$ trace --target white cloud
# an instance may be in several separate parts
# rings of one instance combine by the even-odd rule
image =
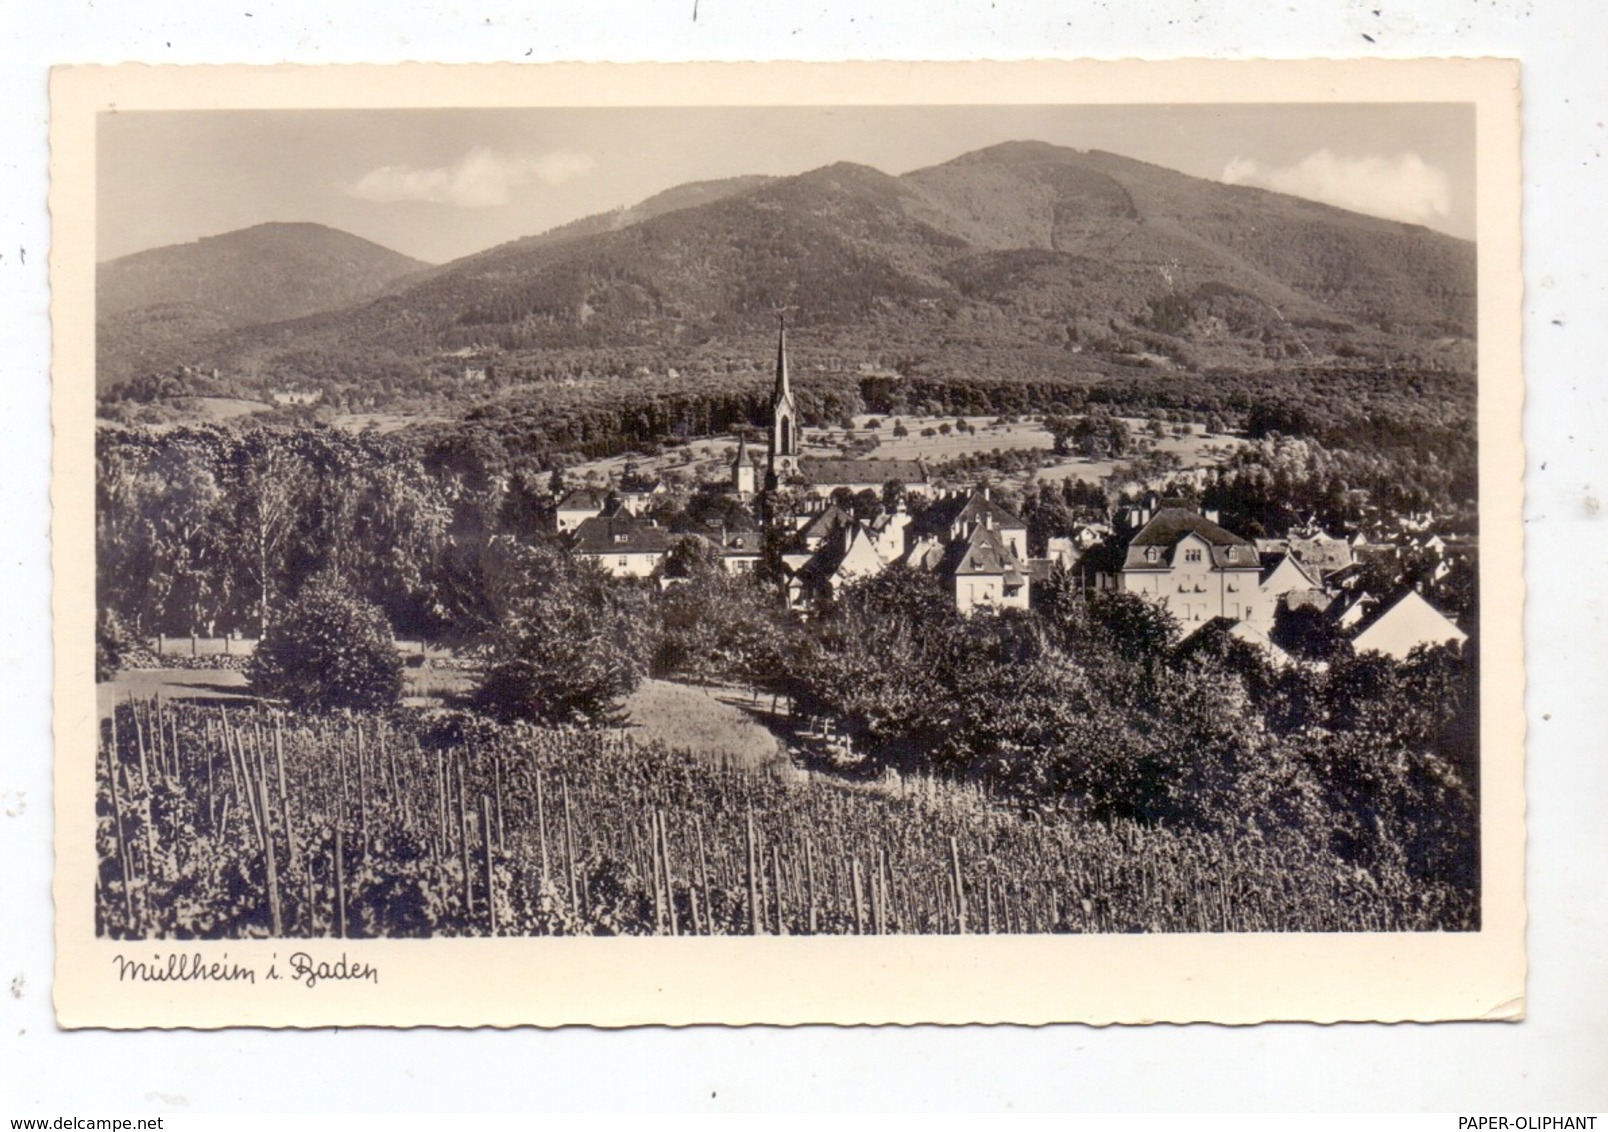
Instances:
[[[1235,159],[1226,166],[1220,179],[1227,184],[1246,184],[1303,197],[1358,212],[1406,222],[1429,225],[1446,219],[1451,212],[1451,195],[1448,174],[1411,152],[1388,156],[1344,157],[1322,148],[1289,167],[1269,167],[1253,159]]]
[[[491,207],[508,203],[515,191],[531,183],[557,185],[592,171],[597,162],[587,153],[560,150],[538,155],[512,155],[477,146],[452,165],[432,167],[388,165],[375,168],[353,183],[341,186],[348,195],[376,202],[421,201],[449,204],[465,208]]]

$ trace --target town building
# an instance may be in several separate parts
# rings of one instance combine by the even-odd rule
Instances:
[[[1402,661],[1419,645],[1461,644],[1467,640],[1467,635],[1416,591],[1409,590],[1362,627],[1352,640],[1352,647],[1356,653],[1377,652]]]
[[[1258,590],[1260,597],[1244,619],[1264,631],[1270,631],[1275,622],[1278,608],[1282,605],[1291,608],[1316,605],[1327,608],[1329,599],[1319,578],[1292,553],[1262,554]]]
[[[990,489],[985,486],[970,493],[957,493],[939,498],[908,525],[906,536],[909,547],[905,560],[910,567],[938,574],[953,594],[957,609],[966,614],[978,609],[1028,608],[1033,565],[1029,560],[1026,523],[992,499]]]
[[[576,488],[566,493],[559,501],[555,509],[555,521],[557,533],[564,534],[574,532],[582,523],[601,514],[609,500],[605,492],[587,488]]]
[[[633,468],[627,468],[615,489],[615,494],[621,506],[632,514],[638,516],[646,514],[654,502],[666,495],[668,490],[663,481],[657,477],[643,476]]]
[[[1264,557],[1275,555],[1289,555],[1311,575],[1315,583],[1322,584],[1332,575],[1352,567],[1355,561],[1353,542],[1332,536],[1314,526],[1301,531],[1293,531],[1284,539],[1257,539],[1254,544]]]
[[[923,461],[869,458],[859,459],[828,457],[803,457],[798,460],[797,469],[800,486],[812,495],[828,498],[841,488],[856,494],[867,489],[879,495],[888,482],[898,482],[907,493],[925,496],[931,494],[933,487],[929,470]]]
[[[570,536],[572,553],[577,558],[594,562],[615,577],[650,577],[660,565],[669,549],[668,533],[651,520],[640,518],[619,507],[608,513],[587,518],[576,527]]]
[[[1116,580],[1116,589],[1146,596],[1168,609],[1187,633],[1195,625],[1219,617],[1270,624],[1272,615],[1261,592],[1261,561],[1254,544],[1188,508],[1164,505],[1151,514],[1127,543]]]

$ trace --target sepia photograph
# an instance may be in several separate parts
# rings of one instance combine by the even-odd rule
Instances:
[[[1479,129],[1473,99],[834,103],[785,104],[112,107],[93,112],[92,340],[83,341],[92,483],[93,682],[69,693],[93,716],[93,789],[62,801],[93,826],[74,885],[114,983],[384,981],[366,942],[464,938],[755,937],[1478,937],[1488,926],[1487,767],[1517,775],[1520,739],[1490,748],[1482,622],[1499,623],[1502,665],[1517,673],[1512,574],[1482,570],[1482,547],[1516,563],[1517,523],[1482,521],[1482,456],[1516,440],[1517,415],[1491,422],[1493,379],[1517,396],[1517,370],[1484,373]],[[191,944],[271,946],[275,967]]]

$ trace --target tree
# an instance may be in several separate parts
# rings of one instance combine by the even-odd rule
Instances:
[[[309,580],[295,599],[268,625],[245,671],[255,693],[285,700],[293,707],[375,709],[393,706],[400,700],[403,682],[402,663],[389,624],[378,607],[358,597],[345,583],[327,572]]]
[[[903,482],[896,478],[891,478],[882,485],[881,492],[881,499],[883,510],[888,513],[896,512],[905,501],[906,493],[906,488]]]
[[[924,758],[947,734],[952,697],[946,690],[954,638],[962,623],[953,601],[933,575],[895,565],[874,576],[847,585],[801,638],[788,670],[788,683],[803,713],[833,717],[855,741],[884,756]]]
[[[502,719],[526,719],[549,725],[606,726],[620,721],[619,701],[638,686],[653,650],[652,612],[641,588],[615,584],[597,568],[577,563],[561,550],[548,546],[524,546],[499,537],[488,552],[488,591],[498,621],[487,646],[485,674],[473,698],[480,709]]]
[[[236,478],[233,495],[238,501],[237,528],[247,550],[241,563],[247,585],[256,591],[259,634],[265,634],[271,615],[271,605],[280,584],[285,559],[299,513],[306,479],[305,467],[280,436],[265,430],[249,434],[236,455]]]

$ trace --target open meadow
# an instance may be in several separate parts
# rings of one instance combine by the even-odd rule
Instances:
[[[853,418],[854,429],[809,427],[802,431],[801,455],[840,458],[871,437],[877,441],[864,458],[926,461],[936,478],[954,477],[956,486],[970,485],[976,474],[953,475],[944,469],[954,461],[999,452],[1042,452],[1045,465],[1034,472],[997,477],[1010,481],[1082,479],[1097,483],[1109,479],[1128,458],[1054,456],[1052,434],[1035,418],[998,422],[993,416],[880,416],[862,413]],[[574,481],[601,484],[618,479],[629,467],[646,476],[677,476],[689,483],[727,481],[738,442],[735,436],[700,438],[653,455],[618,456],[572,464],[567,472]],[[1210,468],[1222,463],[1246,442],[1242,436],[1208,433],[1198,423],[1188,424],[1186,434],[1178,435],[1170,424],[1165,437],[1148,437],[1145,418],[1123,417],[1133,435],[1153,442],[1155,452],[1176,455],[1180,470]],[[750,452],[763,453],[763,440],[750,443]],[[957,420],[966,420],[968,432],[956,429]],[[895,436],[896,421],[907,435]]]

